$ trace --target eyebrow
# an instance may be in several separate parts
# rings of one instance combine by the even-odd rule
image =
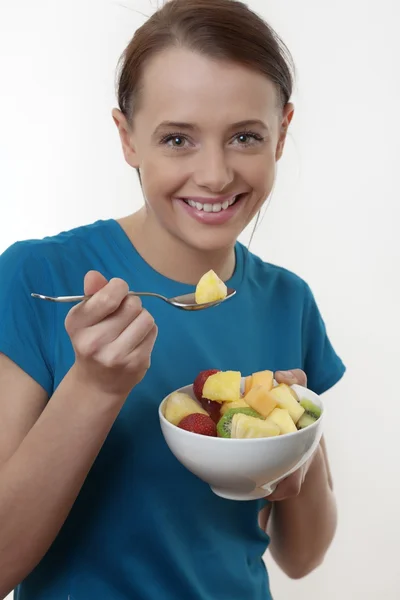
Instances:
[[[163,121],[158,125],[154,131],[153,136],[157,136],[162,130],[169,128],[169,129],[186,130],[193,131],[198,129],[193,123],[173,121]],[[248,119],[233,124],[228,128],[232,130],[253,126],[257,126],[263,129],[268,130],[268,126],[261,120],[257,119]]]

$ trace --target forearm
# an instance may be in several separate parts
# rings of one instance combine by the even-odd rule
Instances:
[[[35,567],[53,542],[64,522],[105,439],[114,422],[123,403],[123,399],[103,397],[85,388],[84,384],[78,382],[72,369],[61,384],[38,420],[15,452],[0,470],[0,598],[5,596],[12,589]]]
[[[324,449],[323,440],[315,455],[298,496],[274,503],[269,526],[271,537],[271,552],[275,560],[288,575],[293,578],[301,578],[309,573],[321,563],[333,539],[336,530],[337,518],[336,505],[329,468]]]

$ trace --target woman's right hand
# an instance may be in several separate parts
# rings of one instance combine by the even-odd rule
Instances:
[[[142,380],[150,366],[151,355],[157,335],[157,328],[151,315],[142,306],[140,298],[128,294],[129,289],[127,283],[120,279],[112,279],[108,282],[99,272],[91,271],[85,276],[84,287],[85,295],[93,295],[93,297],[75,306],[69,311],[65,323],[66,329],[73,346],[76,358],[74,368],[77,377],[87,388],[98,389],[101,394],[126,399],[132,389]]]

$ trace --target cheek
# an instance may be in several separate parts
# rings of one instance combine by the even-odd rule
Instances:
[[[145,195],[149,203],[156,202],[160,199],[173,196],[182,186],[185,180],[185,176],[181,165],[179,159],[174,159],[162,157],[156,158],[149,158],[141,163],[141,171],[142,183]]]
[[[269,194],[272,188],[275,179],[276,171],[276,164],[274,155],[267,153],[250,159],[247,163],[246,173],[242,174],[247,178],[247,183],[252,187],[256,194]]]

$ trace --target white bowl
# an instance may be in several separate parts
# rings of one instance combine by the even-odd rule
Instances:
[[[280,436],[266,438],[244,439],[221,438],[205,436],[186,431],[170,423],[164,416],[164,408],[167,398],[162,401],[159,408],[159,415],[162,432],[168,446],[177,459],[191,472],[210,485],[213,492],[223,498],[233,500],[252,500],[266,497],[273,492],[280,481],[301,467],[315,451],[320,441],[323,431],[323,424],[326,411],[319,396],[310,390],[294,384],[293,389],[301,399],[309,399],[322,409],[321,417],[313,424],[302,430]],[[194,400],[193,386],[189,385],[176,391],[189,394]]]

